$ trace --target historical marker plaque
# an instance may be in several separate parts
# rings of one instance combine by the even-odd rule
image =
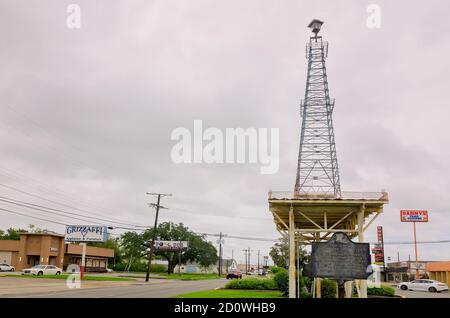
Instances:
[[[347,235],[343,232],[339,232],[334,234],[328,242],[312,242],[311,269],[311,273],[313,277],[321,277],[343,281],[347,281],[357,279],[367,279],[371,272],[367,270],[371,262],[370,255],[370,248],[369,243],[355,243],[349,239]]]

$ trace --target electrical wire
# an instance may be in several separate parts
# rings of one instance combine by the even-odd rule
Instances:
[[[0,201],[28,208],[33,209],[39,210],[47,213],[51,213],[62,216],[80,220],[83,221],[91,221],[91,219],[95,220],[104,221],[121,225],[129,226],[133,226],[132,224],[117,222],[101,218],[94,217],[92,216],[88,216],[72,212],[68,212],[63,210],[57,209],[52,208],[23,201],[0,196]],[[84,219],[77,218],[76,216],[83,217]]]
[[[98,215],[96,214],[86,210],[79,209],[70,205],[69,205],[59,202],[52,200],[46,198],[20,189],[0,183],[0,186],[5,187],[12,190],[31,196],[48,202],[62,206],[64,206],[71,209],[95,215]],[[124,225],[138,227],[148,227],[144,225],[139,225],[122,222],[115,222],[111,220],[115,218],[111,218],[110,222]]]

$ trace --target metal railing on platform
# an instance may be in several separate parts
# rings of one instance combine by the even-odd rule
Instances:
[[[358,192],[344,191],[339,194],[330,193],[322,192],[316,192],[312,193],[288,191],[269,191],[269,200],[337,200],[335,199],[344,200],[367,200],[388,201],[388,192]]]

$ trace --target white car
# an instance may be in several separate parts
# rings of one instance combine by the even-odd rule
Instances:
[[[14,267],[9,265],[9,264],[4,263],[0,263],[0,271],[7,271],[14,272],[15,270],[15,268]]]
[[[59,275],[62,273],[62,269],[57,267],[53,265],[37,265],[33,267],[28,269],[24,269],[22,272],[22,275],[28,274],[29,275],[35,275],[39,276],[44,275]]]
[[[435,292],[448,291],[449,289],[448,285],[440,282],[438,281],[426,279],[419,279],[409,282],[404,282],[400,283],[397,287],[403,290],[427,291],[431,292]]]

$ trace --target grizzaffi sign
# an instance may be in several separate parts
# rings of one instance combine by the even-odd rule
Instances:
[[[65,234],[65,242],[103,242],[107,240],[107,226],[83,225],[66,225]]]

